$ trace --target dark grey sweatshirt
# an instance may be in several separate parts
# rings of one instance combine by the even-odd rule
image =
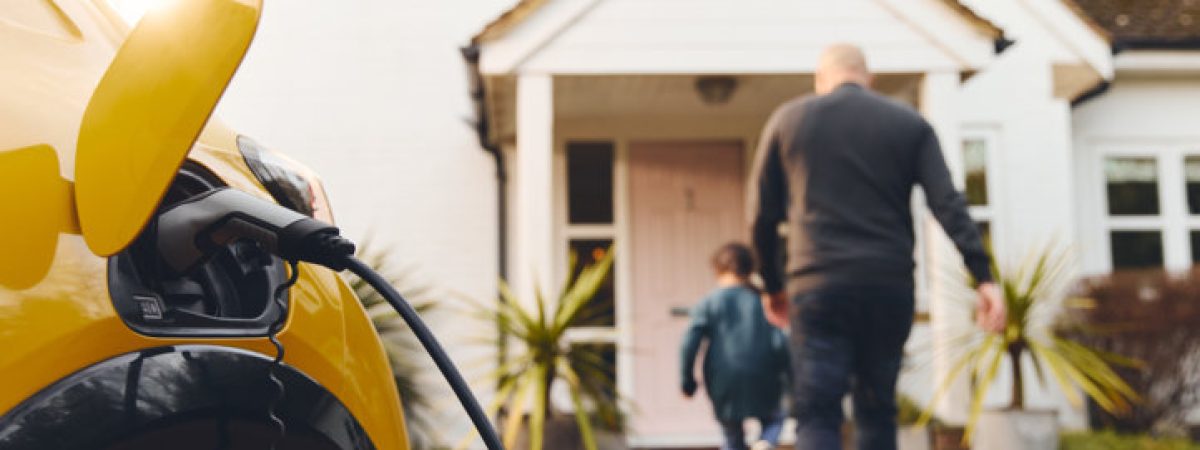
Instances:
[[[913,222],[910,199],[914,185],[922,187],[930,210],[956,245],[976,282],[991,281],[989,260],[974,221],[970,218],[964,196],[955,189],[932,127],[912,108],[848,82],[827,95],[803,97],[778,107],[765,127],[756,158],[752,195],[754,243],[761,262],[761,273],[767,292],[780,292],[787,280],[789,291],[802,292],[835,283],[883,283],[911,288],[913,272]],[[788,221],[786,259],[782,256],[778,225]]]

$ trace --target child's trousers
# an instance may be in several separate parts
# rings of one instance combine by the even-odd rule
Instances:
[[[725,442],[720,450],[746,450],[745,435],[743,425],[743,421],[720,421],[723,435]],[[784,420],[784,416],[782,412],[777,412],[769,416],[756,418],[759,422],[761,426],[761,434],[759,440],[767,442],[773,448],[778,445],[779,438],[783,427]]]

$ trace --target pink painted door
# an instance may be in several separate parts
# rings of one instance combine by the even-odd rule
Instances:
[[[745,240],[743,166],[741,142],[640,142],[631,144],[629,177],[631,245],[631,268],[634,368],[633,399],[637,406],[632,423],[634,436],[658,442],[690,443],[709,436],[719,436],[710,405],[702,390],[691,401],[682,397],[679,387],[679,348],[689,319],[684,313],[715,285],[708,258],[718,246],[730,240]]]

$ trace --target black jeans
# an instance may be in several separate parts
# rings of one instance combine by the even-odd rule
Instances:
[[[904,344],[910,332],[913,318],[913,296],[911,286],[890,286],[848,285],[823,287],[813,291],[795,295],[792,299],[791,338],[793,381],[793,413],[797,420],[797,450],[838,450],[842,448],[840,431],[843,420],[842,399],[848,391],[852,395],[857,450],[896,450],[896,383],[901,365]]]

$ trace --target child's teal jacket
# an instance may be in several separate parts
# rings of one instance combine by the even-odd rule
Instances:
[[[786,374],[789,370],[787,339],[781,330],[767,322],[758,291],[746,286],[718,288],[709,294],[692,310],[691,323],[684,337],[681,352],[681,386],[684,392],[695,391],[694,364],[701,342],[707,340],[708,346],[704,356],[703,378],[706,389],[718,419],[724,421],[767,416],[780,410]]]

